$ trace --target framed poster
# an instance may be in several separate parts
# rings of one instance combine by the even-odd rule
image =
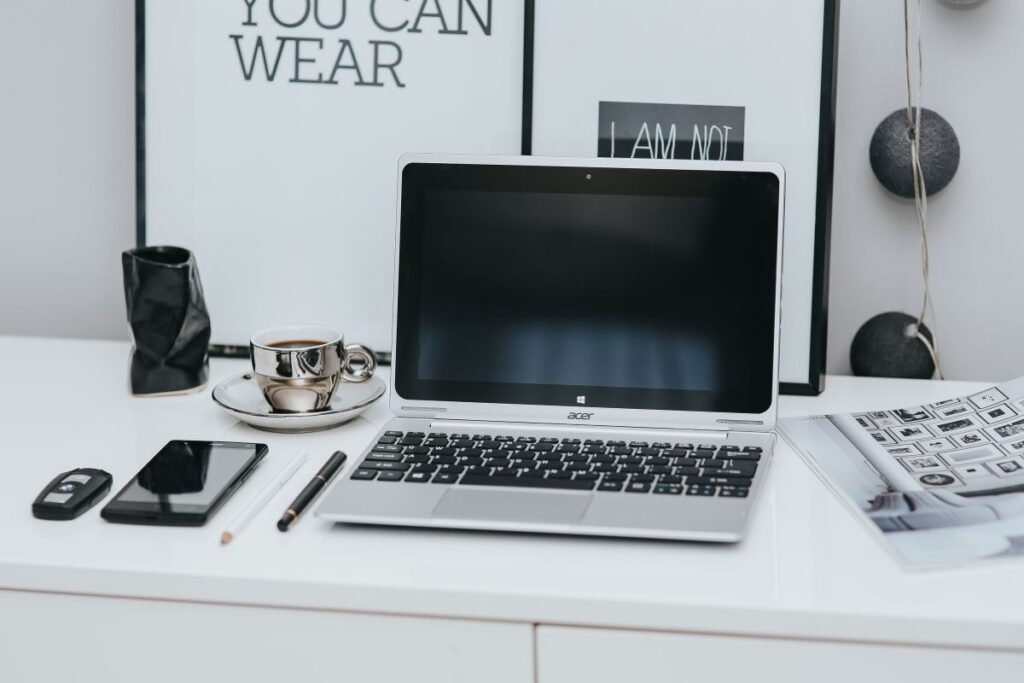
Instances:
[[[588,0],[535,0],[532,45],[532,107],[530,152],[541,155],[775,161],[787,168],[787,183],[780,374],[784,393],[815,394],[824,389],[829,241],[832,185],[838,0],[790,0],[783,3],[748,0],[609,0],[597,8]]]
[[[343,329],[347,339],[390,351],[398,157],[407,152],[519,154],[523,148],[525,0],[136,0],[138,105],[138,243],[174,243],[195,251],[211,316],[214,344],[229,352],[261,328],[294,323],[323,323]]]

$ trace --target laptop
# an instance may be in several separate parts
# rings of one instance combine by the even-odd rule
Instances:
[[[326,495],[316,511],[319,517],[345,523],[727,542],[739,541],[768,472],[776,436],[784,176],[781,166],[766,163],[516,157],[406,156],[400,163],[391,419]]]

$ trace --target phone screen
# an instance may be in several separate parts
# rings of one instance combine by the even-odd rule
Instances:
[[[195,441],[171,441],[160,450],[120,492],[114,502],[150,507],[162,513],[194,513],[207,511],[237,479],[239,475],[260,459],[266,447],[259,444]]]

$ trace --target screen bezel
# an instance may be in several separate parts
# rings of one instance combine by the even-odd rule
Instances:
[[[228,481],[216,494],[208,504],[177,504],[174,511],[163,510],[159,503],[121,500],[121,496],[136,482],[145,465],[121,488],[115,496],[101,511],[101,516],[109,521],[147,524],[184,525],[188,526],[204,524],[252,472],[270,450],[267,445],[259,443],[194,440],[173,440],[161,448],[158,453],[171,444],[182,443],[200,444],[204,446],[252,451],[249,457],[236,470]],[[155,454],[147,464],[157,457]]]
[[[393,412],[402,417],[437,417],[472,420],[582,424],[608,426],[714,429],[741,428],[752,430],[765,430],[774,427],[778,397],[780,303],[781,297],[781,265],[785,187],[785,172],[779,164],[756,162],[705,162],[609,159],[567,159],[563,158],[439,155],[407,155],[400,160],[396,242],[396,272],[394,284],[393,337],[394,341],[393,374],[390,402]],[[778,220],[776,232],[775,307],[770,402],[764,410],[753,412],[732,412],[646,408],[612,408],[562,403],[557,404],[476,402],[471,400],[434,400],[402,396],[402,387],[408,385],[416,370],[412,363],[404,364],[399,314],[399,291],[401,279],[403,214],[402,209],[406,168],[415,164],[549,167],[569,169],[583,174],[588,169],[649,169],[663,172],[673,170],[723,173],[766,173],[775,176],[779,185]],[[581,393],[607,393],[605,388],[580,387]]]

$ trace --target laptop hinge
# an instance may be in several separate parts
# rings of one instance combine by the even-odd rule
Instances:
[[[547,431],[571,434],[591,432],[612,433],[620,432],[624,434],[642,432],[664,435],[665,439],[695,437],[716,440],[725,440],[730,435],[728,431],[713,429],[692,429],[688,430],[652,427],[569,424],[533,422],[524,423],[510,422],[490,422],[484,421],[431,419],[430,424],[431,428],[448,431],[473,429],[483,431]]]

